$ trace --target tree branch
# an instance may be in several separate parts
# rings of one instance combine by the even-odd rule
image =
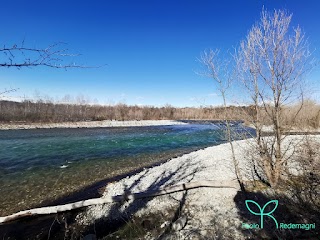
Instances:
[[[0,67],[14,67],[18,68],[27,67],[33,67],[42,66],[54,68],[97,68],[102,66],[91,66],[81,65],[73,63],[65,64],[63,63],[65,58],[79,56],[80,54],[69,53],[67,49],[63,48],[61,49],[59,48],[63,43],[59,42],[48,46],[47,48],[36,48],[24,47],[24,43],[20,46],[16,45],[16,44],[11,47],[6,47],[0,48],[0,53],[3,53],[4,59],[0,61]]]
[[[4,217],[0,217],[0,224],[15,220],[23,217],[30,216],[51,214],[68,211],[80,208],[89,206],[115,202],[120,202],[150,197],[154,197],[158,196],[186,190],[191,189],[203,187],[222,188],[238,188],[238,183],[235,181],[200,181],[196,182],[191,182],[173,186],[145,192],[131,193],[127,193],[123,195],[119,195],[115,196],[90,199],[62,205],[53,206],[37,208],[18,212]]]

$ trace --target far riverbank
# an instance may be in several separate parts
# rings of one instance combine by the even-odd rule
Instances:
[[[0,130],[4,130],[27,129],[42,129],[65,128],[93,128],[114,127],[120,127],[143,126],[158,126],[181,125],[188,124],[182,121],[166,120],[147,120],[121,121],[105,120],[103,121],[87,121],[73,122],[51,123],[6,123],[0,124]]]

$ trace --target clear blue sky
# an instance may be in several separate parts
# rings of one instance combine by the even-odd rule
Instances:
[[[163,105],[167,103],[176,106],[198,106],[202,104],[220,104],[212,81],[199,76],[194,72],[201,67],[196,60],[202,51],[209,48],[226,50],[238,46],[240,40],[244,38],[253,23],[258,20],[263,5],[269,10],[284,8],[293,13],[293,25],[299,24],[306,33],[315,52],[314,56],[320,59],[319,47],[320,43],[320,1],[282,0],[218,0],[161,0],[63,1],[19,1],[11,0],[1,2],[1,35],[0,44],[12,45],[25,39],[25,45],[32,47],[44,47],[55,42],[65,42],[72,53],[81,53],[82,55],[70,60],[80,64],[95,65],[108,64],[108,66],[97,69],[71,69],[67,71],[47,68],[0,69],[1,89],[12,87],[20,89],[15,93],[11,93],[10,96],[21,96],[34,97],[36,91],[43,96],[47,95],[55,99],[60,98],[67,94],[74,96],[81,94],[97,100],[102,104],[121,102],[132,104]],[[310,77],[314,85],[318,84],[320,72],[316,70]],[[316,99],[319,95],[319,87],[316,91]]]

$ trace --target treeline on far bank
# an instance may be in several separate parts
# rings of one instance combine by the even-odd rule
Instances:
[[[115,105],[102,105],[80,104],[67,104],[38,101],[37,102],[27,101],[20,102],[8,101],[0,101],[0,122],[63,122],[90,121],[113,120],[118,120],[122,121],[129,120],[154,120],[207,119],[224,119],[225,113],[224,109],[221,107],[208,107],[192,108],[188,107],[184,108],[179,108],[168,105],[162,107],[129,105],[120,103]],[[241,119],[241,112],[250,110],[246,107],[231,107],[228,107],[229,117],[232,119]]]
[[[108,105],[74,104],[55,103],[48,101],[27,101],[19,102],[0,100],[0,122],[7,123],[23,122],[27,123],[42,122],[50,123],[59,122],[93,121],[110,120],[121,120],[119,121],[129,120],[199,120],[203,119],[222,120],[226,119],[247,121],[249,123],[255,113],[255,108],[252,106],[230,106],[225,109],[222,107],[188,107],[180,108],[167,105],[162,107],[129,105],[124,104]],[[316,128],[320,127],[320,106],[313,101],[307,100],[303,105],[298,116],[296,116],[296,110],[301,106],[292,105],[283,109],[285,118],[283,120],[286,124],[291,125],[308,126]],[[272,119],[268,119],[267,114],[261,113],[263,123],[268,125]]]

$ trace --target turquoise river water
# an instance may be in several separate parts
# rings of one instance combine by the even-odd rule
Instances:
[[[45,200],[57,198],[100,180],[130,171],[130,170],[163,160],[169,159],[174,156],[209,146],[226,142],[224,127],[222,123],[195,123],[184,125],[143,127],[103,128],[79,129],[45,129],[23,130],[4,130],[0,132],[0,216],[15,211],[35,206]],[[239,122],[232,126],[238,138],[251,132],[251,129],[244,128]]]

